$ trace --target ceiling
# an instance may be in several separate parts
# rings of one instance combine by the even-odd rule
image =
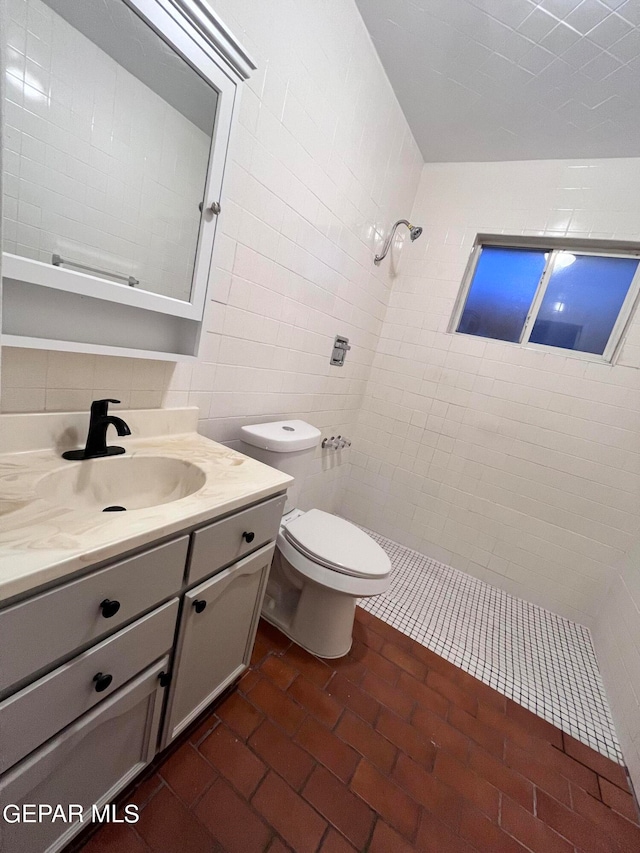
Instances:
[[[465,161],[640,156],[640,0],[408,0],[355,0],[426,161]]]

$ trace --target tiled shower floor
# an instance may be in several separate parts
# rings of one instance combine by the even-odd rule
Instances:
[[[623,763],[622,753],[617,739],[588,629],[392,541],[372,531],[366,530],[388,554],[393,566],[391,586],[385,594],[359,601],[360,606],[439,655],[574,737],[619,763]]]

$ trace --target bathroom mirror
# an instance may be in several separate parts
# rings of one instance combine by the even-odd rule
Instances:
[[[90,344],[194,354],[199,330],[188,321],[201,321],[212,258],[225,160],[238,83],[255,67],[203,0],[13,0],[8,4],[5,52],[5,144],[3,155],[4,344],[35,346],[54,341]],[[41,307],[39,321],[33,320],[34,299]],[[120,320],[118,305],[131,309]]]

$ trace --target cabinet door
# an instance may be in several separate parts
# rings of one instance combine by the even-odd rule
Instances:
[[[167,744],[194,719],[218,695],[241,674],[249,664],[270,565],[275,547],[274,542],[231,566],[185,594],[171,688],[163,746]]]
[[[81,828],[92,820],[92,805],[100,807],[113,801],[118,792],[136,776],[155,754],[163,693],[158,674],[167,667],[168,658],[164,658],[25,759],[0,778],[0,806],[28,804],[60,804],[68,810],[69,804],[80,805],[85,811],[82,820],[69,825],[61,821],[36,823],[16,823],[0,822],[0,850],[7,853],[54,853],[62,848]]]

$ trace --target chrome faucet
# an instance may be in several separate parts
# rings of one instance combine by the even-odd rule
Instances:
[[[111,399],[95,400],[91,406],[89,429],[85,448],[81,450],[66,451],[62,454],[63,458],[71,460],[83,460],[121,454],[125,453],[125,448],[117,446],[107,446],[106,439],[107,428],[111,425],[115,427],[119,436],[126,436],[132,434],[129,427],[121,418],[107,414],[109,403],[119,404],[119,400]]]

